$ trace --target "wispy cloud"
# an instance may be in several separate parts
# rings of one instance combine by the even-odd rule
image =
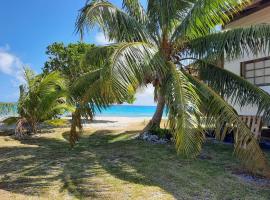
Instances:
[[[154,101],[154,87],[152,85],[148,85],[147,88],[143,88],[137,92],[136,97],[136,102],[135,100],[134,105],[155,105],[156,103]]]
[[[14,78],[11,80],[14,86],[18,86],[20,84],[24,83],[23,68],[24,65],[22,61],[14,54],[10,52],[10,47],[7,45],[3,47],[0,47],[0,73],[2,73],[10,76]]]
[[[113,42],[109,41],[108,37],[105,36],[102,32],[98,32],[95,36],[95,41],[97,45],[106,45],[111,43]]]

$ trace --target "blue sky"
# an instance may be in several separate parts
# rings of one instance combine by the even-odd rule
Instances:
[[[79,9],[85,4],[85,0],[1,0],[0,13],[0,87],[0,101],[9,102],[18,100],[18,87],[23,81],[22,72],[22,66],[29,66],[37,72],[41,72],[43,65],[47,58],[45,54],[46,48],[49,45],[54,42],[62,42],[66,43],[76,42],[79,40],[79,36],[74,32],[76,19]],[[98,44],[99,45],[106,44],[106,41],[102,33],[97,28],[85,37],[85,42]],[[153,104],[152,88],[148,88],[143,92],[138,92],[136,104]],[[111,1],[121,7],[121,1]]]

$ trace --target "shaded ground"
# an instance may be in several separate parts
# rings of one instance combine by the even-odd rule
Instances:
[[[237,161],[232,158],[232,150],[230,145],[207,143],[204,147],[203,156],[196,160],[190,160],[176,155],[173,146],[155,145],[133,139],[138,131],[134,130],[127,132],[121,131],[99,130],[86,132],[75,149],[70,149],[64,130],[59,130],[55,133],[43,134],[35,138],[21,141],[16,141],[3,133],[0,136],[0,199],[121,199],[246,199],[270,199],[270,186],[266,184],[257,185],[237,177],[233,172],[239,167]]]

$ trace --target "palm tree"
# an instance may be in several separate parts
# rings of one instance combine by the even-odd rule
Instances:
[[[89,71],[78,77],[73,83],[70,88],[70,96],[72,96],[72,100],[73,104],[77,105],[74,113],[72,113],[72,123],[70,133],[70,140],[72,147],[79,138],[79,135],[82,131],[81,117],[94,116],[97,111],[101,111],[106,108],[110,105],[116,103],[121,103],[125,102],[132,101],[135,93],[135,88],[137,87],[138,83],[137,79],[130,74],[127,78],[130,80],[125,82],[125,78],[123,75],[119,75],[123,72],[113,70],[110,68],[111,64],[112,53],[114,55],[116,50],[122,47],[117,46],[99,47],[93,47],[88,49],[86,56],[81,63],[82,67],[88,65],[88,68]],[[122,64],[120,62],[122,55],[118,54],[113,56],[118,59],[120,58],[118,65],[120,66]],[[105,60],[104,57],[110,58]],[[106,67],[99,67],[101,66],[108,66]],[[88,64],[91,62],[91,65]],[[77,128],[79,131],[78,133]]]
[[[71,145],[74,145],[76,140],[78,139],[78,133],[82,131],[81,117],[92,120],[95,113],[97,109],[101,110],[110,104],[115,103],[122,103],[123,101],[127,102],[133,100],[133,96],[135,92],[132,87],[127,87],[127,94],[123,96],[118,96],[118,98],[114,97],[118,94],[113,94],[109,88],[111,84],[103,78],[107,75],[104,75],[100,70],[90,66],[82,62],[84,56],[87,51],[90,54],[89,52],[96,52],[95,46],[90,44],[82,43],[69,44],[66,46],[62,43],[57,43],[55,42],[47,47],[46,53],[48,56],[48,60],[45,64],[43,70],[43,74],[49,74],[52,72],[57,71],[61,72],[61,75],[65,78],[70,91],[68,100],[76,109],[72,115],[71,125],[70,138]],[[80,88],[82,84],[86,84],[91,91],[86,94],[91,93],[91,95],[95,91],[99,93],[97,96],[92,95],[91,98],[88,94],[88,98],[86,101],[85,88]],[[79,132],[77,132],[77,128],[79,128]],[[92,85],[90,88],[90,83]],[[108,88],[105,86],[108,85]],[[100,76],[102,73],[102,77]]]
[[[68,95],[68,89],[65,81],[61,76],[60,72],[53,72],[49,74],[45,75],[41,74],[36,76],[31,69],[27,68],[25,70],[25,76],[26,84],[20,86],[20,97],[18,103],[18,107],[19,119],[15,131],[15,136],[20,138],[21,137],[28,133],[37,133],[37,127],[38,123],[39,123],[52,118],[67,111],[73,110],[71,106],[66,102],[66,98]]]
[[[266,164],[264,155],[260,148],[256,139],[248,128],[240,119],[228,102],[234,102],[244,106],[250,104],[259,105],[258,114],[262,114],[265,120],[270,120],[270,96],[245,80],[218,66],[218,62],[223,55],[227,59],[235,59],[247,52],[257,54],[262,51],[269,52],[270,25],[258,25],[249,27],[218,31],[216,27],[228,23],[232,15],[240,11],[249,4],[250,0],[149,0],[146,9],[141,5],[139,0],[124,0],[122,9],[118,8],[108,1],[102,0],[87,1],[87,2],[80,12],[77,22],[77,29],[83,35],[85,30],[98,25],[110,41],[114,41],[114,44],[98,48],[95,53],[89,53],[86,60],[87,64],[107,73],[108,79],[116,82],[114,91],[121,92],[118,90],[130,85],[152,83],[155,88],[155,98],[157,102],[157,109],[146,128],[159,127],[164,107],[168,108],[168,115],[169,127],[173,134],[177,152],[193,157],[199,154],[205,138],[204,130],[202,126],[202,118],[212,119],[219,127],[230,126],[239,136],[235,143],[235,154],[252,169],[264,168]],[[221,138],[221,131],[216,131],[216,136]]]

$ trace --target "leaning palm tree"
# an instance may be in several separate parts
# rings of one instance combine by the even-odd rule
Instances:
[[[73,110],[71,106],[66,102],[66,98],[68,95],[68,89],[64,80],[59,72],[53,72],[47,75],[35,75],[32,69],[26,68],[24,72],[25,76],[26,84],[20,86],[20,97],[18,103],[18,107],[19,119],[16,126],[15,133],[16,137],[20,138],[30,133],[37,133],[38,123],[39,123],[52,118],[67,111]]]
[[[203,118],[212,119],[218,127],[230,126],[238,136],[235,142],[235,154],[252,169],[266,168],[266,161],[264,155],[260,148],[256,139],[248,128],[240,119],[229,103],[233,102],[242,105],[255,104],[259,107],[258,114],[262,114],[265,120],[270,120],[270,96],[265,92],[230,72],[217,66],[218,61],[223,55],[227,59],[235,59],[246,53],[256,54],[262,51],[269,52],[270,25],[262,25],[219,31],[215,27],[228,23],[233,15],[249,4],[250,0],[149,0],[146,9],[141,5],[139,0],[124,0],[122,9],[105,0],[92,0],[87,2],[80,12],[77,22],[78,31],[83,35],[85,30],[98,25],[110,41],[116,43],[103,47],[99,47],[95,53],[89,53],[87,61],[89,66],[93,66],[97,69],[103,69],[110,81],[117,83],[113,89],[117,91],[130,85],[153,83],[155,90],[155,98],[157,102],[157,109],[146,128],[159,127],[164,107],[168,108],[168,115],[169,127],[173,134],[177,151],[191,157],[198,155],[205,139],[205,134],[202,125]],[[221,138],[222,131],[216,131],[216,136]]]

